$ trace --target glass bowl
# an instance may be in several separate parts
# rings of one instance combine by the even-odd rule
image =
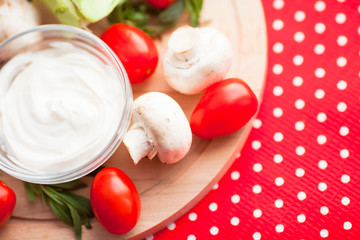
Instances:
[[[86,175],[93,171],[104,163],[115,151],[121,142],[130,124],[132,99],[132,91],[127,74],[121,62],[109,47],[101,40],[93,34],[78,28],[65,25],[56,24],[52,25],[43,25],[21,33],[7,40],[0,44],[0,72],[9,61],[20,53],[31,52],[35,52],[51,48],[52,42],[63,42],[70,43],[74,46],[86,51],[98,59],[108,68],[115,73],[114,75],[120,83],[121,88],[120,92],[122,104],[117,116],[120,116],[116,131],[114,131],[110,141],[104,142],[105,148],[87,159],[78,166],[68,166],[66,170],[47,171],[39,171],[19,164],[15,156],[6,144],[1,133],[0,144],[0,169],[12,176],[21,180],[34,183],[47,184],[53,184],[71,181]],[[0,132],[4,130],[0,124]],[[2,118],[2,113],[0,113],[0,118]]]

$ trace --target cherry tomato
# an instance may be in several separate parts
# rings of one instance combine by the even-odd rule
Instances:
[[[218,82],[209,87],[201,98],[190,118],[190,125],[193,133],[199,137],[208,139],[227,135],[238,130],[246,124],[257,111],[258,101],[255,95],[249,86],[241,79],[232,78]]]
[[[108,232],[115,234],[124,234],[130,231],[136,224],[140,215],[141,206],[139,194],[134,184],[128,176],[124,172],[117,168],[113,167],[106,167],[99,172],[95,177],[91,186],[90,197],[91,205],[96,218]]]
[[[146,0],[149,4],[153,6],[161,9],[165,9],[166,8],[170,5],[176,1],[177,0]]]
[[[141,30],[135,27],[125,24],[119,23],[111,26],[99,37],[111,48],[121,61],[128,75],[130,82],[136,84],[142,82],[152,75],[158,63],[158,53],[155,44],[151,37]]]
[[[16,196],[14,192],[11,188],[1,181],[0,182],[0,227],[4,225],[9,219],[10,218],[15,207],[16,201]]]

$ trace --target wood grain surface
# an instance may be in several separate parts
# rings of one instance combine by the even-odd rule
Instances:
[[[236,153],[242,148],[251,129],[250,123],[234,134],[211,140],[200,139],[194,136],[191,150],[185,159],[173,165],[161,164],[157,158],[151,160],[144,159],[135,167],[122,143],[118,149],[104,165],[118,167],[128,174],[135,184],[141,196],[142,210],[139,221],[133,230],[126,235],[116,236],[106,232],[94,218],[91,222],[93,226],[92,230],[83,229],[83,239],[141,239],[159,230],[185,213],[199,201],[224,174],[234,161]],[[231,41],[234,55],[232,65],[228,77],[239,77],[247,81],[257,95],[261,99],[265,78],[267,51],[266,29],[261,0],[204,0],[204,5],[201,20],[203,26],[211,26],[223,32]],[[66,240],[75,239],[73,229],[57,219],[47,206],[42,205],[40,199],[36,204],[28,202],[22,182],[1,172],[1,179],[15,190],[17,197],[17,204],[12,218],[0,231],[0,239],[30,239],[34,240],[51,239],[61,239]],[[154,75],[144,83],[133,87],[134,97],[149,91],[159,91],[167,93],[180,104],[188,118],[189,118],[201,95],[186,96],[175,92],[167,85],[162,76],[162,57],[166,49],[168,33],[162,39],[156,41],[160,56],[160,63]],[[107,26],[104,21],[93,25],[91,29],[96,34],[101,33]],[[81,195],[89,196],[89,188],[78,190]],[[83,180],[91,184],[91,178],[84,177]]]

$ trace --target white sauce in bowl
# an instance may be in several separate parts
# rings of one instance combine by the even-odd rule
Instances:
[[[0,71],[0,136],[5,145],[7,152],[15,158],[15,163],[22,167],[38,172],[47,172],[52,173],[70,170],[79,167],[100,154],[113,138],[118,128],[124,106],[121,84],[119,78],[111,67],[89,52],[66,42],[53,42],[50,48],[34,52],[27,52],[19,54],[10,60]]]

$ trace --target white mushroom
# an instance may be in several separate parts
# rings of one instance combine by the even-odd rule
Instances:
[[[133,102],[132,125],[126,134],[123,141],[129,152],[135,164],[137,164],[142,158],[147,157],[151,159],[157,154],[161,162],[166,163],[174,163],[182,159],[188,152],[190,148],[192,140],[192,133],[186,116],[177,102],[167,95],[159,92],[150,92],[139,97]]]
[[[172,33],[168,42],[168,49],[165,55],[163,63],[163,68],[164,76],[170,86],[181,93],[188,94],[196,94],[201,92],[214,83],[224,79],[230,67],[232,54],[231,45],[229,41],[224,34],[213,28],[208,27],[194,28],[187,26],[179,28]]]
[[[0,43],[8,38],[13,36],[21,32],[29,29],[39,25],[40,18],[38,12],[34,6],[26,0],[0,0]]]

